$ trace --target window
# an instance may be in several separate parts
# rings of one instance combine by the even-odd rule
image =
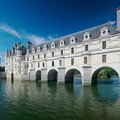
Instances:
[[[29,64],[27,64],[27,68],[29,68]]]
[[[59,60],[59,66],[62,66],[62,60]]]
[[[63,55],[63,50],[61,50],[61,55]]]
[[[103,31],[103,34],[106,34],[106,31]]]
[[[71,65],[74,65],[74,59],[72,57],[71,61]]]
[[[85,45],[85,51],[88,51],[88,45]]]
[[[34,54],[33,56],[33,61],[34,59]]]
[[[40,59],[40,55],[38,53],[38,59]]]
[[[54,52],[52,52],[52,57],[54,57]]]
[[[46,58],[46,53],[44,53],[44,58]]]
[[[71,54],[74,54],[74,48],[71,48]]]
[[[106,41],[103,41],[102,44],[102,49],[106,49]]]
[[[38,63],[38,67],[40,67],[40,63]]]
[[[45,65],[43,61],[42,65],[44,68]]]
[[[29,57],[27,57],[27,61],[29,61]]]
[[[31,68],[33,68],[33,64],[31,62]]]
[[[54,66],[54,61],[52,61],[52,66]]]
[[[102,63],[106,63],[106,55],[102,55]]]
[[[87,57],[84,57],[84,64],[87,64]]]

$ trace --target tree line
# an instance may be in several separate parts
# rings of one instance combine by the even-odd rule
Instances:
[[[5,66],[0,66],[0,72],[4,72],[5,70]]]
[[[98,77],[98,78],[102,79],[106,79],[110,78],[114,75],[118,75],[116,71],[114,69],[110,68],[105,68],[99,72]]]

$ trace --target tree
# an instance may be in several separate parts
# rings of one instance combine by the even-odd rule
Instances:
[[[5,70],[5,66],[0,66],[0,72],[4,72]]]

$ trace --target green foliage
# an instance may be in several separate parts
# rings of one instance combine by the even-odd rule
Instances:
[[[0,72],[4,72],[5,70],[5,66],[0,66]]]
[[[111,68],[105,68],[101,70],[98,74],[98,78],[104,79],[111,78],[112,75],[117,75],[117,72]]]

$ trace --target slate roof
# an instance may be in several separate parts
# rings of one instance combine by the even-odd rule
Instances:
[[[78,32],[68,35],[55,39],[45,43],[34,46],[36,49],[39,45],[42,50],[44,44],[48,46],[48,49],[52,48],[51,47],[51,43],[53,42],[57,45],[54,47],[59,47],[60,45],[60,41],[61,39],[65,41],[65,45],[69,45],[70,41],[70,37],[73,36],[75,36],[76,40],[77,38],[76,43],[82,42],[83,40],[83,34],[87,32],[91,33],[90,34],[90,38],[91,40],[94,39],[99,38],[101,30],[100,32],[100,30],[104,27],[108,27],[109,35],[113,35],[119,33],[120,33],[120,31],[118,31],[114,25],[113,27],[111,22],[107,22],[107,23],[97,26],[91,28]]]

